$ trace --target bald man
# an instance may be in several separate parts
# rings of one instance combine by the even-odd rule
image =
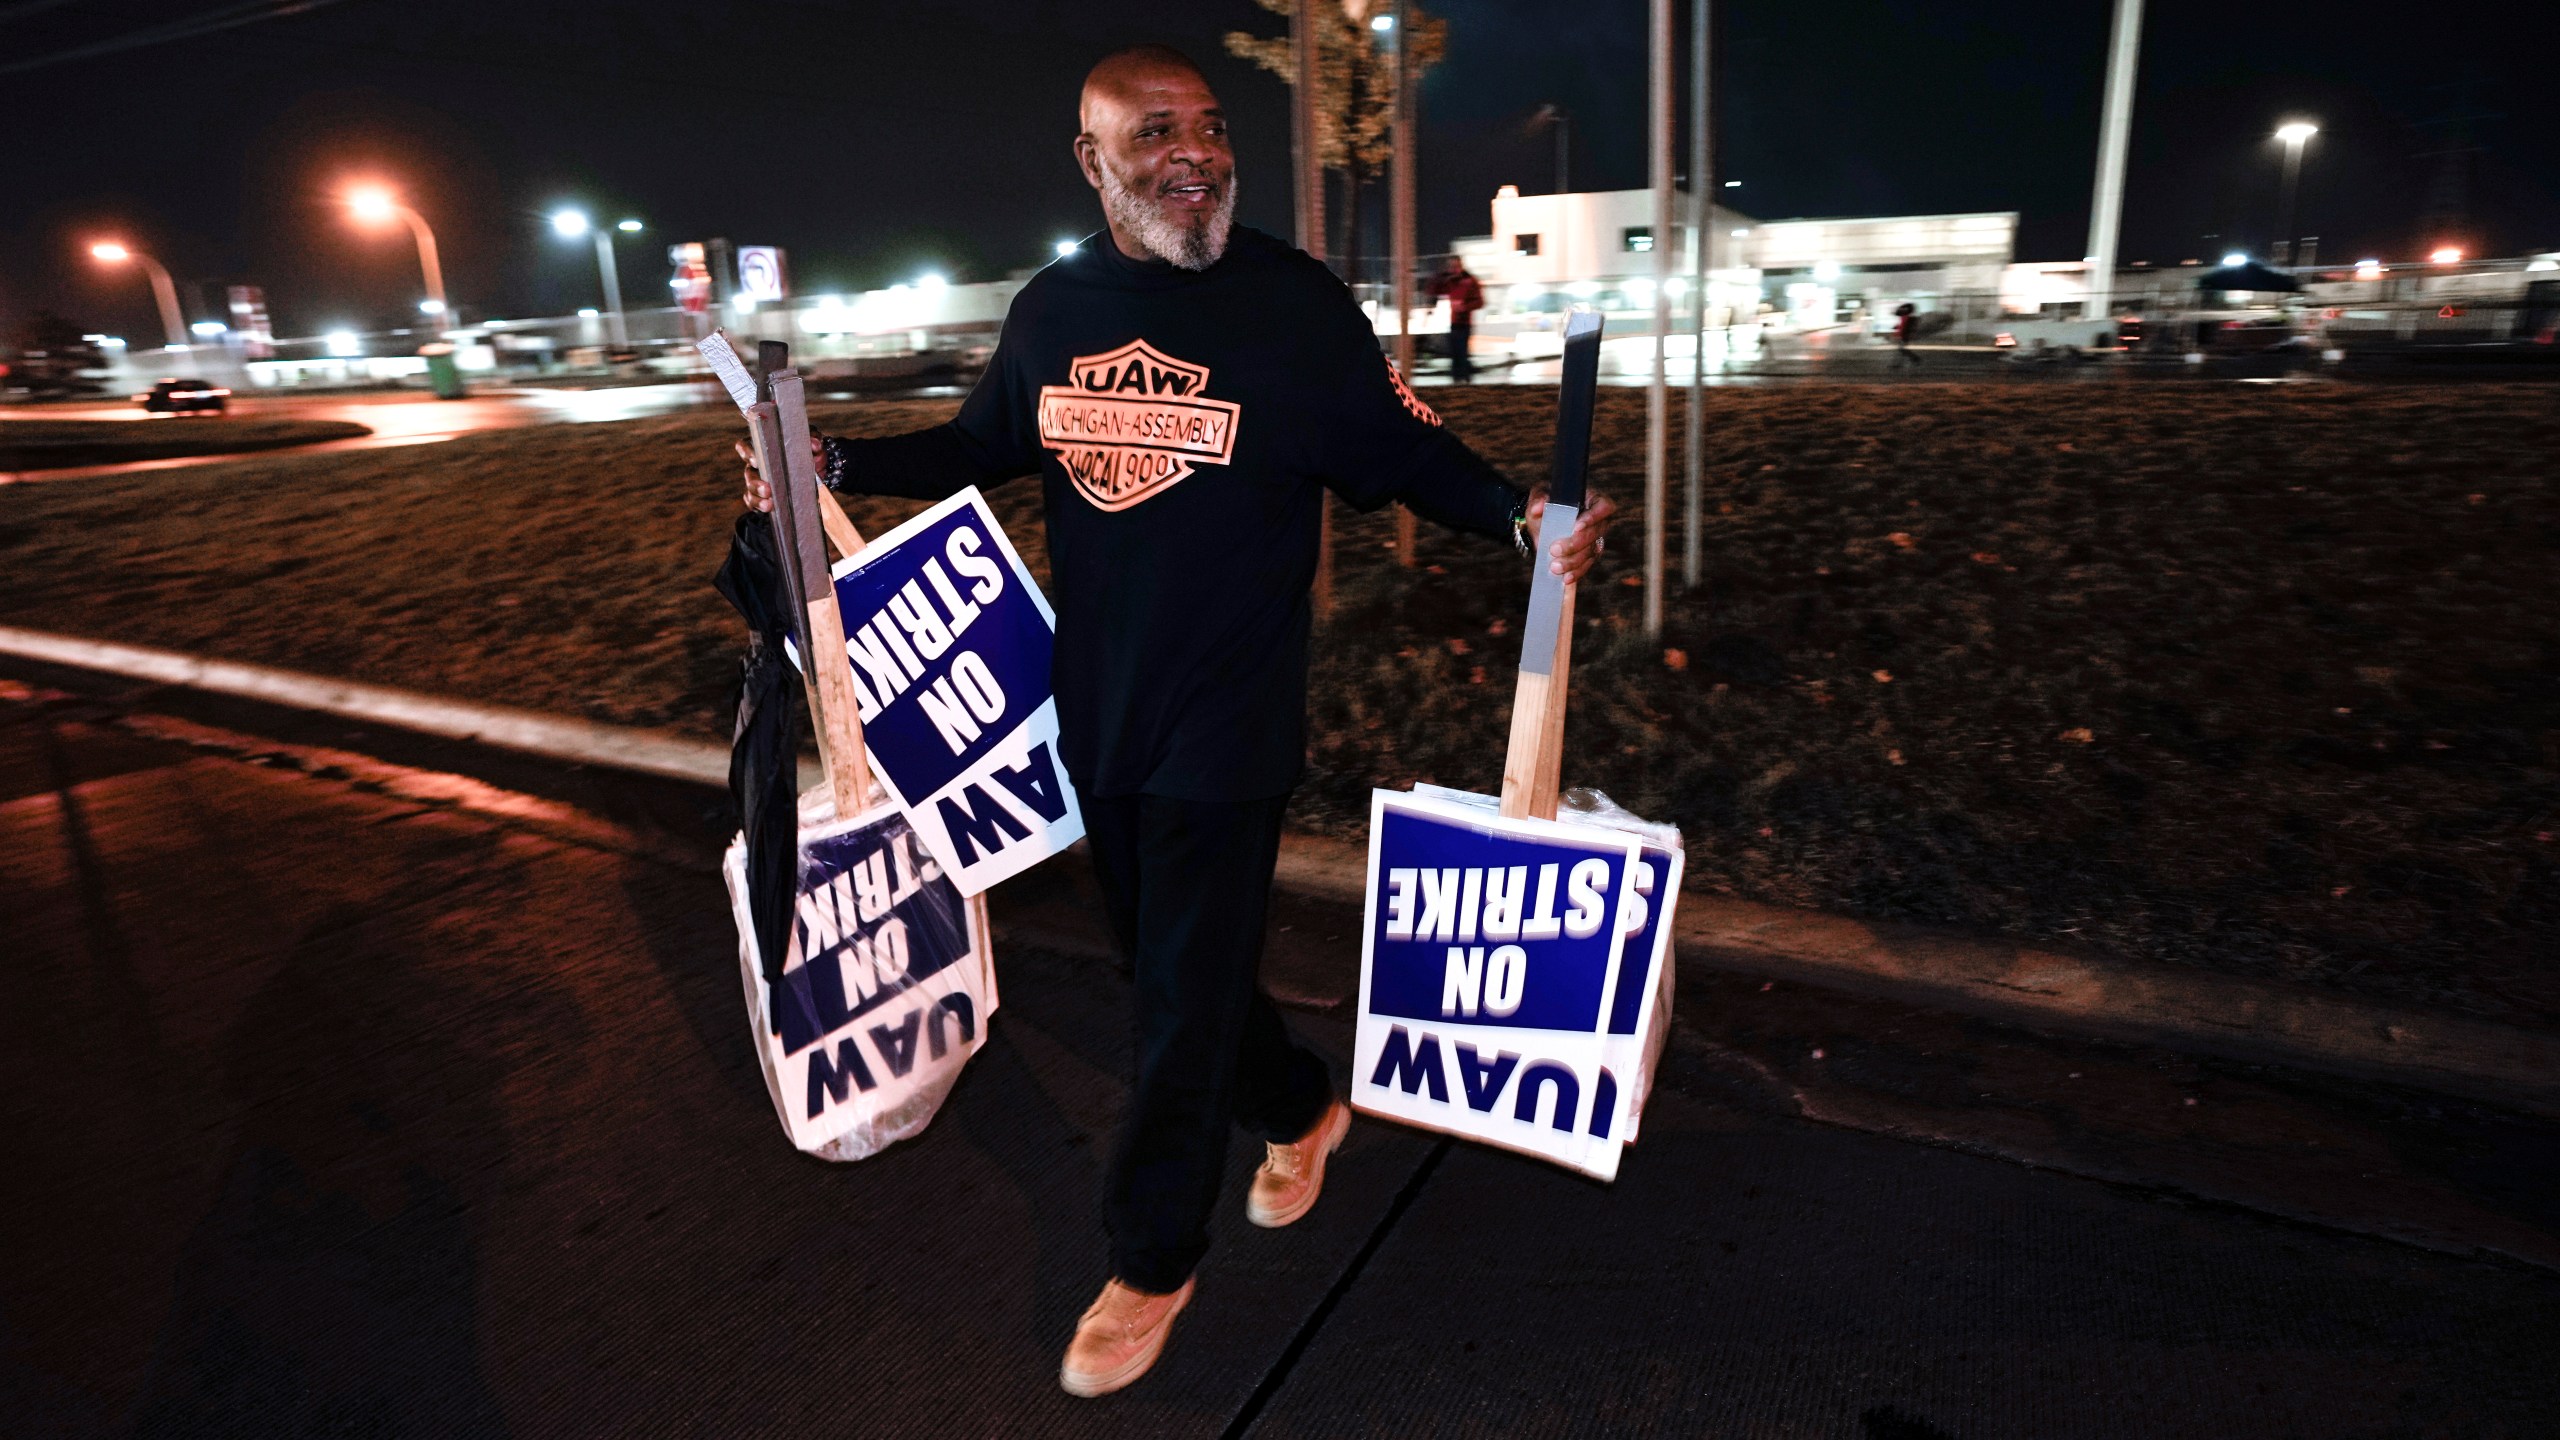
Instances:
[[[1074,151],[1108,226],[1035,276],[1013,300],[991,365],[951,423],[901,436],[817,442],[825,483],[842,491],[933,499],[1034,474],[1041,476],[1057,619],[1053,668],[1062,758],[1078,791],[1109,923],[1134,972],[1136,1076],[1105,1184],[1112,1275],[1069,1343],[1061,1384],[1080,1397],[1111,1393],[1146,1373],[1192,1294],[1233,1124],[1267,1144],[1246,1203],[1254,1224],[1285,1227],[1311,1209],[1350,1121],[1323,1060],[1293,1040],[1256,977],[1285,804],[1302,768],[1310,595],[1325,490],[1366,511],[1397,501],[1440,523],[1535,550],[1542,500],[1519,494],[1453,437],[1393,372],[1349,291],[1317,260],[1233,220],[1236,191],[1226,118],[1203,75],[1177,51],[1146,45],[1107,56],[1086,78]],[[1572,580],[1590,568],[1615,507],[1594,495],[1575,533],[1552,546],[1546,561]],[[771,494],[749,463],[746,503],[766,509]]]

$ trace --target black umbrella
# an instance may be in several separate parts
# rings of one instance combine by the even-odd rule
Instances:
[[[2299,292],[2303,286],[2293,276],[2252,261],[2245,261],[2235,265],[2225,265],[2197,275],[2197,283],[2201,289],[2225,291],[2268,291]]]

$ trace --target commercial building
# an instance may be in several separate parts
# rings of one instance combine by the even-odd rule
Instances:
[[[1786,328],[1816,329],[1888,314],[1905,301],[1925,310],[1949,308],[1965,297],[1982,306],[1997,294],[2014,254],[2018,217],[2015,212],[1762,221],[1722,205],[1711,205],[1710,328],[1756,320]],[[1655,258],[1650,189],[1524,196],[1507,185],[1491,201],[1491,234],[1458,240],[1452,247],[1489,287],[1489,307],[1533,314],[1569,301],[1649,316]],[[1679,249],[1678,272],[1692,268],[1696,239],[1681,225],[1667,241]],[[1675,281],[1674,297],[1685,314],[1686,279]]]

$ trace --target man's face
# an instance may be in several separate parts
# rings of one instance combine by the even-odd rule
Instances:
[[[1115,242],[1196,271],[1215,263],[1226,247],[1235,201],[1233,159],[1222,109],[1202,77],[1174,65],[1143,65],[1097,79],[1086,91],[1076,151],[1087,180],[1101,192]]]

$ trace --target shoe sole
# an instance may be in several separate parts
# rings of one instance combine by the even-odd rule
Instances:
[[[1315,1161],[1315,1175],[1304,1200],[1292,1209],[1284,1212],[1265,1211],[1248,1202],[1248,1220],[1260,1228],[1283,1228],[1302,1218],[1313,1206],[1320,1197],[1330,1158],[1346,1140],[1351,1114],[1346,1105],[1337,1109],[1341,1121]]]
[[[1061,1387],[1069,1394],[1078,1398],[1097,1398],[1123,1389],[1143,1377],[1160,1357],[1169,1339],[1174,1322],[1189,1303],[1187,1298],[1167,1315],[1150,1345],[1118,1369],[1105,1376],[1080,1376],[1062,1367],[1060,1374]]]

